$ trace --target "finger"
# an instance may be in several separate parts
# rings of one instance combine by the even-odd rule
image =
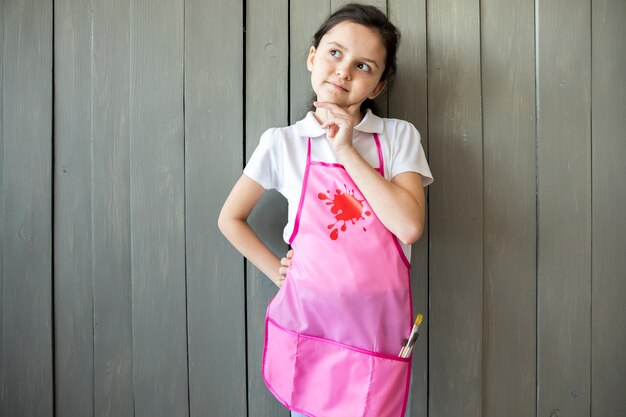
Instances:
[[[292,249],[288,251],[286,255],[287,258],[291,259],[293,255],[293,251]]]
[[[291,262],[292,261],[288,258],[284,258],[286,257],[283,258],[282,257],[280,262],[282,266],[290,266]]]
[[[288,271],[288,267],[281,267],[279,268],[279,272],[282,276],[286,276],[286,275]]]
[[[327,128],[327,137],[331,139],[335,138],[336,135],[339,129],[339,126],[335,124]]]
[[[332,126],[345,127],[350,123],[350,119],[349,116],[335,115],[334,115],[330,117],[320,126],[324,129],[328,128]]]

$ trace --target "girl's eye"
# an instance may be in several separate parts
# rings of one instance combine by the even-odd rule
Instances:
[[[362,63],[360,64],[358,64],[357,67],[362,70],[369,72],[370,70],[370,66],[368,64]]]
[[[330,52],[331,56],[338,58],[341,57],[341,52],[337,50],[331,50]]]

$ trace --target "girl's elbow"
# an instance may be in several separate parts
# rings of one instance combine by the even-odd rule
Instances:
[[[419,223],[411,226],[403,228],[402,233],[397,237],[401,242],[406,245],[410,245],[418,241],[421,236],[423,232],[423,224]]]
[[[219,215],[217,220],[217,224],[218,228],[223,235],[229,239],[233,232],[234,234],[241,223],[242,224],[247,223],[247,217],[243,216],[241,217],[236,214],[234,215],[226,209],[222,209]]]
[[[225,214],[224,210],[222,210],[219,215],[218,217],[217,224],[218,228],[223,235],[226,235],[229,229],[229,226],[231,222],[231,218]]]
[[[219,216],[218,215],[217,224],[218,228],[223,235],[226,227],[226,220],[221,212]]]

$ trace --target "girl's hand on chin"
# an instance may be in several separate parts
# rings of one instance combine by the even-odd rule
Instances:
[[[337,152],[352,147],[353,129],[360,115],[359,113],[361,102],[353,104],[345,108],[343,108],[335,104],[327,102],[321,102],[315,101],[314,104],[317,108],[324,108],[327,112],[327,118],[321,127],[327,130],[327,134],[334,151]]]

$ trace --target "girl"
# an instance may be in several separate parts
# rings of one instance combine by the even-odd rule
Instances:
[[[270,391],[295,414],[316,417],[339,416],[403,417],[407,406],[410,376],[410,359],[397,356],[413,325],[409,271],[410,244],[419,238],[423,230],[425,200],[423,188],[433,180],[421,146],[419,133],[410,123],[395,119],[380,118],[372,112],[373,99],[382,93],[396,71],[396,53],[400,33],[376,7],[352,4],[339,9],[327,19],[316,33],[306,62],[315,96],[314,111],[292,126],[267,130],[225,203],[218,221],[220,229],[233,245],[281,288],[267,309],[263,363],[263,376]],[[264,191],[272,188],[276,189],[288,199],[288,220],[283,236],[293,249],[293,257],[282,261],[263,244],[246,221]]]

